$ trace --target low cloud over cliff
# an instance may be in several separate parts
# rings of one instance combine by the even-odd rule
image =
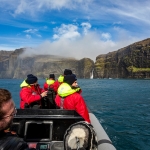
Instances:
[[[36,47],[28,48],[24,55],[46,54],[51,55],[56,55],[66,57],[73,57],[79,59],[86,57],[95,60],[96,56],[100,55],[101,54],[105,54],[111,51],[113,51],[123,47],[126,46],[127,43],[130,44],[136,41],[138,39],[131,37],[129,37],[126,31],[118,28],[114,28],[114,32],[117,32],[118,36],[117,38],[117,42],[113,41],[111,35],[112,34],[96,31],[92,31],[90,30],[91,26],[89,23],[83,23],[82,25],[81,23],[82,29],[82,33],[79,33],[79,29],[78,26],[74,25],[67,25],[63,24],[60,28],[55,28],[54,30],[55,34],[53,35],[53,39],[52,41],[48,40],[42,43]]]

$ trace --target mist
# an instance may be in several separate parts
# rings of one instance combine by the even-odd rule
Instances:
[[[113,41],[110,34],[109,33],[105,33],[89,32],[83,35],[79,34],[72,37],[67,38],[63,35],[59,36],[60,37],[52,41],[48,40],[47,40],[43,42],[39,45],[35,47],[30,48],[26,48],[26,50],[23,55],[25,56],[37,55],[54,55],[64,57],[71,57],[76,59],[89,58],[95,61],[96,57],[101,54],[106,54],[109,52],[115,51],[128,45],[138,41],[138,40],[142,40],[137,38],[129,36],[126,32],[127,31],[120,30],[116,30],[118,37],[117,41]]]

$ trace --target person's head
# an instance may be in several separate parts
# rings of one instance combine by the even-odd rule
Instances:
[[[69,69],[65,69],[64,72],[64,76],[69,75],[73,74],[71,73],[73,72]]]
[[[11,93],[7,90],[5,89],[1,89],[0,87],[0,131],[2,131],[9,128],[11,126],[15,113],[16,115],[16,110],[15,105],[12,99]]]
[[[36,85],[38,80],[39,79],[35,76],[31,74],[28,74],[27,76],[26,83],[28,83],[30,85]]]
[[[73,87],[78,87],[76,75],[75,74],[71,74],[71,75],[64,76],[64,83],[66,83]]]
[[[55,75],[54,74],[50,74],[49,77],[50,79],[54,79],[55,81]]]

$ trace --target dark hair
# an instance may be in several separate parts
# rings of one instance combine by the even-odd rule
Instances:
[[[64,76],[64,83],[69,83],[67,84],[72,85],[77,79],[75,74],[71,74],[71,75]]]
[[[38,78],[35,76],[31,74],[28,74],[27,76],[26,83],[31,84],[33,84],[37,82]]]
[[[65,69],[64,71],[64,75],[71,75],[72,74],[72,70],[69,69]]]
[[[55,75],[54,74],[50,74],[49,77],[50,78],[51,78],[55,79]]]
[[[1,111],[3,109],[1,109],[4,103],[8,102],[12,97],[10,92],[6,89],[4,89],[0,88],[0,113],[0,117],[2,117],[4,113]]]

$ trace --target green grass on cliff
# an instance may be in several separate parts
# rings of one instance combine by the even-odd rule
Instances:
[[[133,66],[130,66],[126,69],[130,72],[134,72],[132,73],[141,72],[150,72],[150,68],[137,68]]]

